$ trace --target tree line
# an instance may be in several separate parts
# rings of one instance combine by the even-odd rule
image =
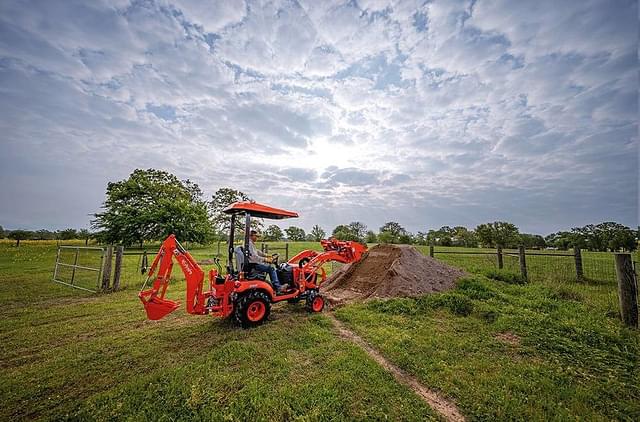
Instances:
[[[146,241],[162,240],[173,232],[180,240],[205,244],[218,240],[225,240],[229,231],[230,217],[222,212],[230,203],[251,200],[249,196],[238,190],[224,187],[217,190],[209,201],[205,199],[199,186],[189,180],[181,180],[168,172],[152,169],[137,169],[125,180],[107,183],[106,198],[101,211],[94,214],[91,224],[93,231],[69,229],[52,232],[47,230],[30,231],[22,230],[3,231],[0,226],[0,237],[8,237],[17,241],[28,239],[84,239],[86,244],[92,237],[102,243],[129,245],[141,245]],[[521,233],[516,225],[509,222],[499,221],[481,224],[472,229],[462,226],[445,226],[413,234],[397,222],[391,221],[384,224],[377,231],[369,230],[364,223],[356,221],[335,226],[329,235],[340,240],[352,240],[369,243],[390,243],[470,247],[492,247],[514,248],[521,244],[528,248],[550,248],[565,249],[576,247],[595,251],[636,250],[640,234],[640,226],[635,230],[615,222],[605,222],[553,233],[545,237],[537,234]],[[260,219],[252,219],[253,228],[263,231],[263,241],[318,241],[328,236],[325,230],[318,225],[314,225],[309,233],[297,226],[290,226],[283,230],[277,224],[266,227]],[[243,230],[244,221],[236,221],[236,229]]]
[[[444,226],[440,228],[412,234],[396,222],[389,222],[380,227],[378,233],[367,229],[366,225],[358,221],[345,225],[337,225],[330,235],[340,240],[352,240],[369,243],[389,243],[443,246],[476,247],[494,248],[499,246],[505,248],[515,248],[522,245],[529,249],[551,248],[565,250],[576,247],[593,251],[613,251],[624,250],[631,251],[637,249],[640,236],[640,228],[633,230],[619,223],[609,222],[574,228],[570,231],[563,231],[551,234],[545,237],[536,234],[520,233],[518,227],[511,223],[502,221],[480,224],[474,229],[469,229],[463,226]],[[303,240],[318,240],[323,238],[325,234],[324,230],[316,225],[308,236],[303,230],[292,226],[282,231],[278,226],[272,225],[265,230],[265,240],[273,241],[288,240],[296,241]]]
[[[80,239],[85,240],[85,244],[88,244],[89,240],[96,235],[87,229],[83,229],[77,230],[72,228],[68,228],[63,230],[57,230],[53,231],[45,229],[35,230],[25,230],[21,229],[13,230],[6,230],[0,225],[0,239],[5,238],[16,240],[16,244],[18,247],[21,240],[71,240]]]

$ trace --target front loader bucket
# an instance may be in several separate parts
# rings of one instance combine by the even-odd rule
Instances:
[[[144,291],[139,294],[140,299],[143,304],[149,320],[159,320],[175,310],[181,305],[179,303],[166,299],[162,299],[156,296],[152,296],[150,291]]]

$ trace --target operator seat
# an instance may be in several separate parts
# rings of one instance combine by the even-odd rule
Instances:
[[[250,262],[248,271],[245,268],[245,278],[248,280],[257,280],[266,281],[266,273],[256,270],[254,264],[253,266]],[[238,271],[242,271],[244,264],[244,250],[243,246],[237,246],[235,249],[236,260]]]

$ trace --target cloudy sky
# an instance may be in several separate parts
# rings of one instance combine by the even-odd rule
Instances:
[[[102,204],[107,182],[124,179],[136,168],[160,168],[198,183],[209,197],[221,186],[242,190],[258,201],[298,211],[302,218],[294,223],[308,230],[316,222],[329,231],[337,224],[360,220],[374,230],[394,219],[413,232],[446,225],[474,225],[502,219],[516,223],[524,231],[545,234],[559,229],[611,220],[635,227],[638,223],[638,10],[637,1],[452,1],[283,1],[119,0],[1,1],[0,6],[0,223],[5,228],[84,228]]]

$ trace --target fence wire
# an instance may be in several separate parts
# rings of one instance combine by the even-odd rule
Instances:
[[[543,284],[559,291],[560,296],[577,299],[596,307],[614,316],[618,311],[617,284],[616,280],[614,254],[610,253],[582,251],[582,261],[584,280],[578,281],[573,252],[562,251],[554,252],[527,250],[526,255],[527,270],[529,282]],[[485,273],[489,270],[498,270],[498,262],[497,251],[483,249],[437,248],[435,250],[435,258],[471,273]],[[143,265],[143,250],[129,249],[124,252],[120,286],[124,289],[139,289],[146,278],[146,274],[159,249],[150,247],[147,251],[147,266]],[[193,257],[198,261],[205,272],[205,280],[210,269],[216,268],[212,261],[213,256],[218,256],[218,248],[216,244],[209,247],[189,250]],[[520,264],[517,250],[503,250],[503,271],[520,275]],[[88,253],[80,253],[79,262],[91,267],[96,265],[97,255]],[[290,243],[290,257],[312,245]],[[93,286],[95,279],[93,274],[76,274],[80,281]],[[179,268],[174,268],[172,279],[179,284],[185,279]],[[331,263],[324,266],[328,275],[339,269],[340,265]],[[226,264],[226,246],[222,245],[220,249],[223,270]],[[72,260],[74,251],[65,251],[65,260]],[[423,254],[429,255],[429,247],[417,246]],[[60,276],[69,276],[63,269]],[[258,249],[263,245],[257,244]],[[639,260],[635,255],[634,260]]]
[[[54,280],[60,282],[91,291],[95,291],[99,290],[99,276],[101,272],[103,251],[98,248],[71,247],[63,246],[58,249],[56,266],[54,270]]]
[[[542,284],[558,291],[558,297],[563,297],[584,302],[611,316],[618,315],[618,305],[617,286],[614,257],[613,253],[582,251],[583,278],[579,281],[576,266],[576,260],[572,252],[563,251],[553,252],[528,250],[525,254],[528,282]],[[453,266],[461,268],[471,273],[487,274],[488,271],[498,270],[497,251],[485,250],[451,250],[454,248],[435,248],[434,257]],[[519,256],[517,250],[503,250],[503,271],[517,274],[521,273]],[[421,247],[420,250],[425,254],[429,253],[428,247]]]

